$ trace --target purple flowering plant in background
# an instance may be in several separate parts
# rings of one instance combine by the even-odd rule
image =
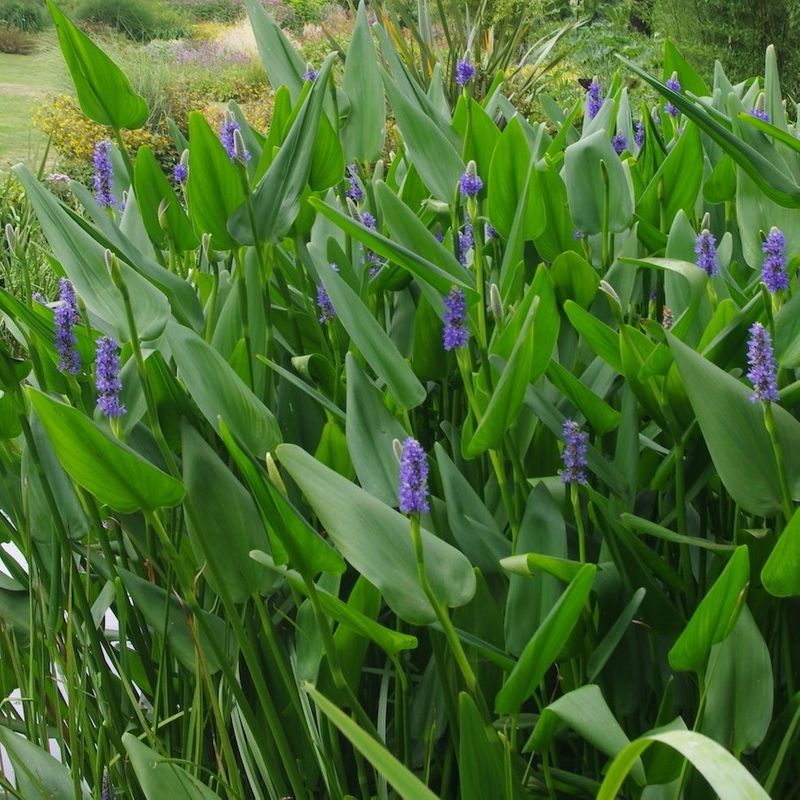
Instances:
[[[679,94],[682,90],[682,87],[676,73],[674,71],[672,75],[666,82],[666,87]],[[676,117],[680,115],[680,111],[672,102],[667,102],[664,107],[667,114],[673,117]]]
[[[457,85],[462,88],[475,76],[476,72],[474,65],[469,61],[468,57],[466,57],[457,63],[455,71],[455,80]]]
[[[787,266],[785,250],[785,238],[783,232],[776,227],[772,227],[761,248],[765,256],[761,268],[761,279],[769,292],[773,294],[789,288],[789,277],[787,271]]]
[[[621,155],[627,147],[627,137],[623,133],[619,132],[614,135],[611,141],[612,146],[617,155]]]
[[[602,87],[596,75],[590,83],[586,93],[586,113],[589,120],[593,119],[599,112],[603,104]]]
[[[710,278],[720,273],[717,261],[716,244],[716,237],[707,229],[703,229],[697,236],[695,240],[694,251],[697,258],[696,262],[698,267],[702,269]]]
[[[472,198],[476,197],[483,187],[483,181],[477,173],[477,167],[474,161],[470,161],[465,171],[461,177],[459,183],[459,187],[461,195],[466,198]]]
[[[97,339],[96,349],[95,372],[96,376],[97,404],[100,410],[106,417],[113,418],[123,416],[127,410],[120,400],[120,393],[122,389],[122,384],[120,376],[120,366],[119,347],[116,341],[109,337],[103,336]]]
[[[754,388],[750,398],[752,402],[776,402],[780,399],[777,387],[777,367],[775,362],[770,332],[759,322],[753,324],[750,330],[747,355],[748,367],[747,377]]]
[[[398,495],[400,512],[404,514],[414,514],[427,513],[430,509],[428,499],[428,481],[429,469],[425,452],[417,440],[412,437],[408,437],[403,441],[400,462]]]
[[[443,348],[448,351],[466,346],[469,338],[469,333],[466,312],[466,299],[463,291],[455,286],[444,298],[444,307]]]
[[[61,278],[59,282],[59,291],[58,302],[54,311],[55,341],[56,348],[59,358],[58,367],[60,371],[75,375],[80,372],[81,364],[80,357],[76,349],[77,337],[74,329],[80,323],[80,316],[73,286],[67,278]]]
[[[116,199],[113,188],[113,171],[111,159],[111,141],[107,139],[97,142],[94,147],[93,160],[94,174],[93,183],[96,202],[101,206],[111,208],[116,205]]]
[[[566,420],[562,427],[562,436],[563,442],[562,459],[563,467],[560,473],[562,482],[569,484],[589,484],[586,472],[587,458],[588,434],[581,431],[579,424],[572,420]]]

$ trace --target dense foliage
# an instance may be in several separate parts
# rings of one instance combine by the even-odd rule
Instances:
[[[800,145],[784,108],[774,49],[767,50],[764,78],[733,86],[719,67],[709,87],[667,41],[662,82],[629,62],[623,70],[650,84],[661,99],[655,109],[633,107],[622,74],[593,81],[572,108],[544,98],[544,123],[520,116],[504,90],[503,74],[513,59],[475,44],[442,67],[424,14],[412,22],[420,50],[407,49],[394,11],[372,24],[363,5],[338,79],[334,53],[308,66],[257,0],[245,2],[275,98],[268,131],[255,130],[232,102],[219,128],[192,112],[186,138],[172,130],[181,156],[166,173],[147,144],[130,151],[121,132],[143,127],[151,111],[116,65],[48,0],[82,111],[110,134],[92,145],[93,190],[57,175],[53,190],[21,165],[15,171],[52,251],[46,255],[60,282],[48,297],[33,291],[24,245],[28,218],[11,218],[4,235],[22,283],[0,291],[0,309],[14,349],[0,348],[0,525],[22,559],[0,549],[6,572],[0,583],[0,739],[15,769],[0,784],[21,798],[345,798],[702,797],[761,798],[791,793],[800,713],[800,654],[791,616],[800,588],[800,395],[796,264],[800,248]],[[397,124],[397,146],[384,161],[387,112]]]

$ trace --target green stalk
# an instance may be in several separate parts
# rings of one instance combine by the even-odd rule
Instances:
[[[781,443],[778,436],[770,401],[763,401],[764,421],[771,443],[776,464],[780,488],[782,509],[787,525],[793,516],[793,504],[792,495],[787,479]]]
[[[579,484],[573,481],[570,485],[570,496],[578,534],[579,556],[579,561],[586,564],[586,534],[580,505]]]

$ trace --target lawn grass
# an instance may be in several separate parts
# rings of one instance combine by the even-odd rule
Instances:
[[[46,143],[46,137],[31,125],[32,115],[49,92],[69,91],[70,85],[67,71],[58,48],[54,32],[49,31],[37,36],[37,48],[32,55],[16,55],[0,53],[0,173],[5,172],[9,166],[20,161],[35,162],[42,156]]]

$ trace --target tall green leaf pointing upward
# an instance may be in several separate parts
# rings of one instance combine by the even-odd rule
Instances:
[[[115,129],[136,129],[142,127],[148,119],[149,110],[145,99],[134,92],[128,79],[114,62],[82,32],[74,24],[58,7],[52,0],[47,0],[48,9],[54,22],[62,52],[74,83],[81,109],[87,117],[102,125],[107,125]]]

